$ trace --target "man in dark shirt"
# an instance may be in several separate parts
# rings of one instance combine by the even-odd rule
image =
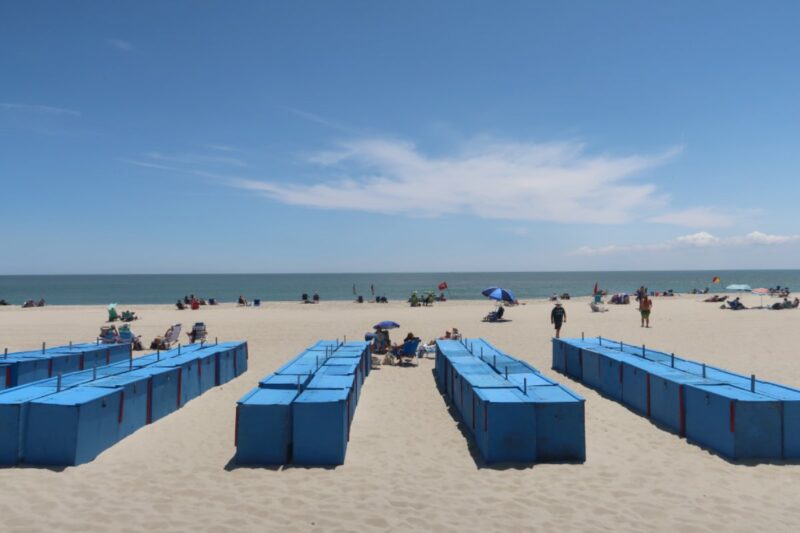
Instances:
[[[560,337],[560,331],[562,324],[567,321],[567,317],[566,312],[561,303],[557,301],[554,307],[551,312],[551,324],[553,324],[555,328],[555,337],[558,338]]]

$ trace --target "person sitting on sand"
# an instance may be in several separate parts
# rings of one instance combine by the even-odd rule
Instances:
[[[416,307],[420,305],[419,297],[418,296],[415,290],[411,295],[409,299],[410,306],[412,307]]]
[[[246,298],[245,299],[243,295],[240,295],[238,299],[238,305],[243,306],[247,306],[248,304],[248,302]],[[188,303],[190,302],[185,302]]]
[[[741,302],[739,297],[737,297],[733,300],[728,302],[728,305],[731,310],[742,310],[747,309],[742,302]]]
[[[390,345],[390,340],[388,330],[381,328],[376,328],[376,331],[374,335],[372,349],[373,353],[382,354],[386,352]]]

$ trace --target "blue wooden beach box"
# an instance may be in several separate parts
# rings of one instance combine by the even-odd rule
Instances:
[[[297,397],[298,391],[292,388],[259,388],[251,390],[237,402],[235,429],[236,462],[245,465],[277,465],[290,463],[292,448],[292,402]]]
[[[90,382],[83,386],[116,389],[121,390],[123,394],[121,398],[122,404],[120,411],[120,422],[118,426],[118,440],[125,438],[147,424],[150,405],[150,377],[131,373],[103,378]]]
[[[475,440],[483,458],[487,463],[508,462],[519,462],[534,463],[537,458],[536,413],[530,401],[517,388],[495,388],[487,389],[475,388],[474,393],[476,406],[475,413],[476,419]]]
[[[0,465],[8,466],[17,464],[24,456],[24,442],[26,434],[28,415],[28,408],[31,401],[56,393],[56,388],[51,386],[33,385],[24,385],[0,392]]]
[[[124,414],[122,408],[122,390],[118,388],[84,387],[75,387],[30,402],[28,409],[28,421],[26,434],[25,462],[42,465],[78,465],[92,460],[100,453],[118,441],[119,428]]]
[[[181,406],[180,378],[181,370],[177,367],[162,367],[151,366],[131,371],[127,375],[134,377],[143,377],[148,379],[148,391],[149,423],[155,422],[177,410]]]
[[[781,401],[727,384],[699,384],[685,386],[686,406],[686,436],[689,441],[708,447],[726,457],[735,460],[745,459],[782,458],[781,417]]]
[[[344,463],[348,440],[350,413],[350,389],[309,389],[302,392],[292,403],[293,431],[293,463],[306,466],[325,465],[339,465]]]

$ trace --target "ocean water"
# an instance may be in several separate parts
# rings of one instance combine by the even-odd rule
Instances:
[[[574,296],[591,295],[595,282],[604,289],[614,292],[632,292],[642,284],[653,290],[673,289],[677,292],[687,292],[694,288],[710,287],[712,292],[722,292],[726,285],[736,283],[748,284],[753,288],[781,285],[800,289],[800,270],[745,270],[737,271],[550,272],[486,273],[274,274],[144,275],[88,275],[0,276],[0,298],[16,306],[28,299],[44,298],[48,304],[70,305],[119,303],[124,304],[174,303],[177,299],[190,294],[232,303],[241,293],[250,300],[257,298],[267,301],[298,301],[302,293],[318,293],[323,300],[354,300],[353,286],[366,299],[372,299],[371,285],[376,295],[386,296],[390,300],[406,300],[412,291],[436,291],[440,282],[446,282],[449,288],[445,292],[449,299],[482,299],[481,291],[490,286],[499,286],[510,290],[521,300],[547,297],[554,293],[568,293]],[[723,282],[715,286],[710,282],[714,276],[720,276]]]

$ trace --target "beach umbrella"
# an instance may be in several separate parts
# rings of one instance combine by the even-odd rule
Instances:
[[[481,292],[483,295],[492,299],[500,301],[505,301],[513,304],[516,300],[515,296],[509,291],[505,289],[497,287],[490,287]]]
[[[769,294],[769,290],[766,288],[756,288],[751,291],[752,293],[760,296],[761,302],[761,307],[763,307],[763,296]]]
[[[399,328],[400,326],[401,325],[393,321],[382,321],[372,327],[375,329],[390,329]]]
[[[736,291],[747,292],[752,290],[750,286],[745,284],[733,284],[726,287],[726,290],[732,291]]]

